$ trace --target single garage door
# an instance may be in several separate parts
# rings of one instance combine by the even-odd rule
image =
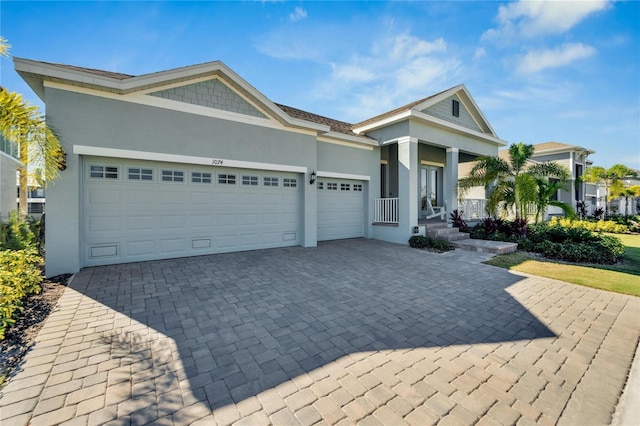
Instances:
[[[363,183],[359,181],[336,179],[324,179],[318,181],[318,241],[364,237],[364,210]]]
[[[297,174],[254,170],[216,168],[165,163],[103,159],[99,158],[85,158],[83,214],[83,259],[86,266],[167,258],[298,245],[299,191],[300,180]]]

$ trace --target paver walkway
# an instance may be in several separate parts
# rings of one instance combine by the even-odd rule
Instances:
[[[20,372],[11,379],[0,402],[0,418],[2,425],[97,424],[236,424],[240,425],[339,424],[387,425],[470,424],[609,424],[629,370],[639,337],[640,299],[536,277],[525,277],[479,263],[488,255],[459,251],[436,254],[377,241],[361,239],[323,243],[316,249],[290,248],[83,269],[75,278],[41,331],[34,349],[27,356]]]

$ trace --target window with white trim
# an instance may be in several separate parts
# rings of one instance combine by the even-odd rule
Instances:
[[[95,179],[118,179],[118,166],[90,165],[90,178]]]
[[[277,187],[278,185],[278,180],[280,180],[276,177],[264,177],[263,180],[263,186],[268,187]]]
[[[337,183],[332,182],[328,182],[327,185],[327,190],[337,190],[338,188]]]
[[[283,187],[297,188],[297,179],[293,178],[283,178]]]
[[[236,181],[236,175],[234,174],[225,174],[219,173],[218,176],[218,184],[230,184],[235,185]]]
[[[164,182],[175,182],[180,183],[184,182],[184,173],[183,171],[173,170],[162,170],[162,174],[161,179]]]
[[[150,181],[154,180],[153,179],[153,169],[146,168],[132,167],[128,167],[128,180]]]
[[[360,192],[364,191],[363,190],[363,185],[361,184],[353,184],[353,191]]]
[[[242,185],[245,186],[258,186],[259,184],[259,180],[258,176],[247,175],[243,175],[242,178]]]
[[[351,187],[351,185],[347,183],[341,183],[340,188],[341,191],[350,191]]]
[[[212,183],[212,175],[211,173],[203,172],[198,172],[192,171],[191,174],[191,182],[194,183],[205,183],[209,184]]]

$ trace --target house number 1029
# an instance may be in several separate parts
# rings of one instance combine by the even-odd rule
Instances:
[[[223,165],[223,160],[219,159],[213,159],[212,161],[212,165],[219,166]]]

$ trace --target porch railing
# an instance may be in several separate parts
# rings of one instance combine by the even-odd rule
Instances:
[[[486,199],[465,199],[461,201],[459,201],[458,207],[458,211],[461,212],[462,218],[465,220],[481,220],[487,217],[486,208]]]
[[[398,224],[398,198],[382,198],[374,200],[374,223],[383,223]]]

